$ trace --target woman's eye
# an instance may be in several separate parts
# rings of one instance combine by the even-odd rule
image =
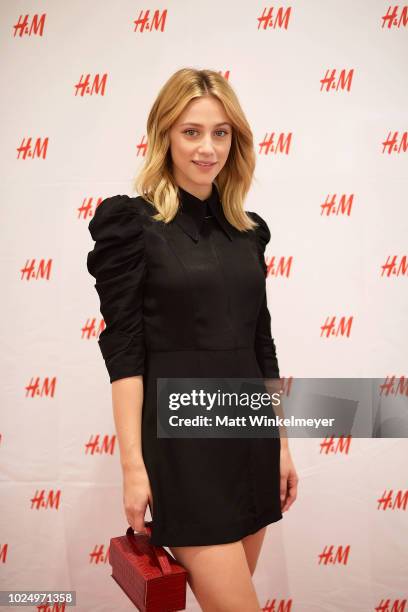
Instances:
[[[197,130],[192,129],[188,129],[183,132],[184,134],[188,134],[192,132],[197,132]],[[217,130],[218,135],[220,132],[226,134],[227,136],[228,132],[225,130]]]

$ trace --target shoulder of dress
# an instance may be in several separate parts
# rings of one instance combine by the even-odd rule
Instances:
[[[127,195],[116,195],[105,198],[95,209],[94,215],[89,223],[88,228],[91,235],[94,240],[112,236],[123,236],[131,234],[134,236],[141,232],[141,225],[138,214],[140,208],[134,204],[135,198],[132,198]]]
[[[256,235],[259,243],[263,250],[265,248],[266,244],[270,241],[271,235],[267,222],[257,213],[252,211],[252,212],[247,211],[247,214],[259,225],[255,229]]]
[[[142,196],[138,195],[133,197],[129,198],[129,206],[136,212],[143,217],[150,217],[158,212],[153,205],[149,201],[145,200]]]
[[[92,250],[87,253],[87,267],[90,274],[96,278],[98,283],[111,277],[113,270],[117,273],[119,269],[124,269],[128,266],[143,266],[145,251],[145,244],[141,218],[131,198],[126,195],[116,195],[104,199],[96,209],[88,227],[90,233],[95,243]]]

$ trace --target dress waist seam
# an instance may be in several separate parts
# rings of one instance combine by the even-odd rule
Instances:
[[[226,352],[243,351],[255,351],[255,346],[245,346],[241,347],[221,348],[209,348],[191,347],[183,348],[161,349],[151,349],[147,347],[146,349],[148,353],[162,353],[185,352],[209,352],[222,351]]]

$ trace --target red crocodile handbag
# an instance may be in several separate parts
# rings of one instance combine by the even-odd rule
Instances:
[[[186,594],[187,572],[163,547],[153,545],[150,540],[152,521],[145,521],[145,526],[149,535],[140,532],[134,533],[133,527],[129,526],[125,536],[110,538],[109,561],[112,567],[112,577],[141,612],[167,612],[185,610],[186,602]]]

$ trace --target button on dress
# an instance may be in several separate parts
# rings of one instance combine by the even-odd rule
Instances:
[[[172,546],[211,545],[236,541],[282,518],[280,502],[280,438],[157,438],[156,378],[279,378],[279,370],[266,293],[265,247],[270,239],[268,224],[255,212],[247,213],[259,224],[256,229],[240,232],[227,221],[217,187],[213,182],[211,195],[204,202],[179,186],[179,211],[169,224],[151,219],[157,210],[141,196],[116,195],[102,200],[89,224],[89,230],[95,243],[87,258],[87,270],[94,277],[105,327],[97,339],[110,382],[137,375],[143,375],[142,452],[153,495],[153,526],[151,539],[154,545]]]

